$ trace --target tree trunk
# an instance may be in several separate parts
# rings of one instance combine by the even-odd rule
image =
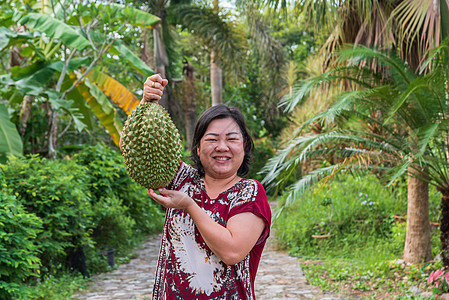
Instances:
[[[441,205],[441,218],[440,223],[441,221],[440,230],[441,250],[442,252],[443,264],[445,267],[449,267],[449,190],[445,190],[441,191],[443,195]]]
[[[155,67],[155,72],[160,74],[162,78],[166,78],[165,66],[168,66],[168,58],[166,53],[162,35],[161,32],[161,26],[157,25],[153,30],[154,47]],[[160,100],[159,99],[159,104],[164,107],[167,111],[169,110],[168,99],[168,93],[164,92]]]
[[[56,149],[57,142],[58,122],[58,113],[55,109],[50,106],[49,130],[48,133],[49,134],[48,141],[48,157],[51,159],[55,159],[57,154]]]
[[[34,99],[34,96],[30,95],[25,95],[23,99],[19,115],[20,121],[20,125],[19,130],[22,136],[24,136],[25,132],[26,132],[27,124],[31,111],[31,106]]]
[[[416,264],[432,260],[430,234],[430,229],[428,187],[428,183],[413,176],[417,171],[409,167],[408,174],[408,195],[407,199],[408,203],[407,210],[407,220],[406,239],[403,254],[403,258],[406,263]]]
[[[186,145],[189,149],[192,143],[194,132],[197,120],[196,107],[196,90],[194,78],[194,68],[186,59],[183,71],[185,77],[183,85],[183,106],[185,122],[186,140]]]
[[[210,54],[211,56],[210,70],[211,76],[211,86],[212,106],[223,103],[222,102],[222,71],[216,60],[216,53],[213,49]]]
[[[146,28],[143,28],[142,33],[142,38],[143,44],[140,55],[141,60],[145,62],[146,64],[147,65],[153,68],[155,67],[153,66],[152,65],[153,57],[153,53],[151,53],[151,48],[149,44],[150,29]]]

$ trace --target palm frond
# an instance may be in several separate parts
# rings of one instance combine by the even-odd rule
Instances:
[[[355,47],[351,45],[345,45],[337,52],[337,61],[341,63],[347,62],[351,65],[359,66],[363,61],[374,60],[376,65],[380,65],[390,67],[389,72],[390,76],[394,77],[396,82],[403,81],[407,84],[416,77],[413,72],[410,72],[409,67],[399,58],[395,52],[386,50],[382,50],[361,45]]]
[[[327,177],[337,173],[338,170],[341,170],[342,166],[340,164],[336,165],[325,167],[314,170],[310,172],[295,183],[289,189],[285,204],[286,206],[290,206],[294,201],[296,199],[308,189],[318,182]]]
[[[173,9],[172,14],[178,18],[178,24],[182,24],[183,28],[188,30],[203,40],[208,47],[215,50],[224,64],[229,63],[230,65],[237,66],[236,61],[238,61],[245,48],[244,34],[238,30],[237,26],[229,20],[224,20],[222,15],[215,12],[211,8],[188,5],[179,5]]]
[[[292,94],[289,94],[282,98],[279,104],[279,108],[285,106],[284,111],[287,112],[291,112],[295,107],[303,102],[309,94],[313,92],[318,88],[322,89],[329,84],[339,81],[345,80],[364,88],[369,88],[373,87],[372,82],[375,81],[375,74],[373,74],[366,69],[361,69],[355,66],[351,66],[347,67],[337,67],[325,73],[308,78],[299,82],[295,87]],[[368,73],[372,76],[373,77],[369,77]],[[366,80],[361,80],[363,78]]]

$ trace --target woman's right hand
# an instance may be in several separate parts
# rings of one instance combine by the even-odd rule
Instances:
[[[157,202],[166,208],[171,208],[182,209],[187,210],[189,206],[194,205],[195,201],[185,193],[178,191],[165,189],[165,188],[158,189],[159,193],[158,195],[153,189],[149,189],[148,194]]]
[[[163,79],[160,74],[154,74],[146,79],[144,86],[143,93],[143,97],[140,103],[151,102],[157,102],[161,99],[165,87],[168,83],[168,79]]]

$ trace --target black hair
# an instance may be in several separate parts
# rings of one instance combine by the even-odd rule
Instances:
[[[201,139],[204,135],[208,127],[213,120],[230,118],[234,120],[238,125],[242,134],[244,142],[244,158],[242,163],[237,172],[237,176],[245,176],[249,171],[250,161],[254,147],[254,143],[246,124],[243,114],[235,107],[229,107],[223,104],[219,104],[211,107],[202,113],[196,125],[192,142],[191,151],[191,157],[200,175],[204,177],[205,173],[204,168],[201,163],[197,150],[200,144]]]

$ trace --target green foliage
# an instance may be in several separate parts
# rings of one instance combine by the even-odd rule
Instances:
[[[65,263],[65,249],[80,245],[93,246],[93,242],[90,236],[93,225],[92,220],[92,207],[90,201],[90,194],[86,184],[85,168],[77,165],[75,161],[69,159],[57,160],[49,160],[34,156],[26,158],[20,158],[12,157],[7,164],[1,167],[8,186],[13,187],[19,203],[26,207],[28,212],[33,213],[43,221],[43,229],[36,238],[41,253],[40,257],[43,265],[48,267]]]
[[[21,286],[28,277],[33,276],[39,276],[34,272],[39,269],[40,261],[38,257],[39,253],[39,249],[36,245],[35,240],[42,227],[42,220],[33,214],[27,212],[23,206],[18,202],[16,197],[13,193],[12,189],[8,188],[0,174],[0,266],[0,299],[7,299],[22,295],[22,291]]]
[[[354,176],[347,174],[337,177],[333,182],[319,186],[307,192],[291,206],[284,209],[282,217],[275,221],[275,225],[278,230],[278,235],[283,245],[287,247],[293,254],[308,255],[321,255],[332,251],[334,256],[343,255],[347,252],[349,256],[357,254],[353,247],[362,247],[369,241],[391,237],[393,232],[395,214],[404,215],[406,210],[405,198],[401,201],[396,199],[394,191],[384,187],[373,174],[364,174],[360,176]]]
[[[119,152],[102,144],[94,146],[80,147],[78,154],[66,155],[64,159],[47,160],[36,155],[22,158],[12,156],[6,165],[0,165],[0,183],[2,187],[0,194],[0,264],[7,267],[0,270],[0,299],[16,296],[33,295],[39,299],[65,299],[69,292],[79,286],[80,282],[69,283],[64,274],[74,266],[67,262],[75,249],[82,248],[86,259],[86,263],[89,273],[100,271],[108,268],[105,258],[101,256],[101,251],[113,248],[117,249],[116,262],[124,261],[136,245],[141,242],[144,235],[158,231],[162,228],[164,212],[160,205],[150,199],[146,190],[133,181],[128,175],[122,157]],[[67,291],[58,293],[58,289]],[[24,283],[30,284],[26,289]]]
[[[70,299],[72,294],[81,289],[87,287],[87,281],[80,275],[76,275],[69,273],[63,273],[58,276],[53,276],[50,274],[37,280],[34,286],[22,286],[21,288],[23,292],[21,299],[27,300],[30,299],[42,299],[63,300]]]
[[[124,215],[134,220],[136,226],[130,226],[140,233],[153,233],[162,229],[164,212],[161,206],[150,199],[147,193],[147,190],[136,183],[129,177],[123,158],[119,152],[108,147],[103,144],[98,144],[94,146],[86,146],[80,149],[78,153],[74,155],[74,159],[78,161],[78,163],[87,167],[87,172],[89,189],[92,193],[92,201],[96,202],[97,210],[101,211],[104,205],[108,206],[114,203],[115,209],[111,206],[102,213],[105,219],[96,223],[101,225],[103,229],[110,232],[112,229],[106,219],[110,221],[114,219],[115,210],[123,210]],[[116,229],[120,231],[125,228],[129,227],[131,221],[123,219],[122,221],[115,224],[123,224]],[[118,232],[113,235],[119,235],[122,234]],[[122,206],[125,208],[118,208]]]
[[[274,142],[272,136],[265,136],[267,137],[258,138],[254,139],[255,149],[254,148],[253,158],[251,163],[250,172],[245,177],[258,180],[259,182],[263,180],[263,176],[259,173],[269,158],[271,158],[274,153]]]
[[[279,244],[287,249],[292,254],[301,257],[301,267],[310,283],[325,290],[343,293],[354,294],[381,299],[420,299],[409,291],[411,286],[418,286],[423,290],[424,280],[431,271],[441,267],[441,262],[428,265],[406,265],[399,260],[404,249],[406,230],[405,216],[407,199],[407,182],[399,179],[387,188],[375,175],[362,173],[357,176],[343,173],[330,182],[324,183],[307,192],[290,206],[283,208],[283,212],[274,223]],[[430,220],[436,223],[439,219],[439,204],[441,200],[436,188],[431,187],[429,193],[430,211]],[[434,255],[440,253],[439,230],[432,230],[432,250]]]
[[[52,129],[57,129],[57,125],[80,132],[87,128],[92,130],[92,116],[94,112],[101,123],[117,144],[121,126],[114,107],[110,105],[106,95],[111,95],[111,90],[101,91],[93,85],[89,90],[86,86],[90,83],[85,76],[93,66],[106,66],[110,64],[125,66],[126,73],[131,75],[128,82],[138,77],[137,81],[142,82],[142,78],[155,72],[144,62],[122,40],[123,36],[130,37],[130,31],[139,33],[130,44],[139,44],[141,28],[149,29],[159,22],[159,18],[136,8],[119,4],[90,2],[84,4],[68,2],[63,3],[35,1],[28,2],[24,5],[18,1],[8,1],[8,4],[1,4],[1,17],[0,35],[2,39],[0,46],[2,64],[0,97],[7,100],[8,109],[20,112],[20,123],[25,123],[31,106],[45,103],[46,112],[52,111],[48,116]],[[9,152],[20,154],[23,148],[27,149],[34,146],[35,140],[23,139],[24,145],[14,129],[10,128],[9,124],[3,122],[7,127],[0,128],[0,135],[5,136],[10,145],[6,147],[0,143],[0,155]],[[25,95],[34,97],[29,106],[19,105]],[[40,153],[50,150],[40,144]],[[127,102],[135,101],[131,97],[119,100]],[[17,34],[18,23],[24,31]],[[124,68],[119,68],[117,74],[121,73]],[[94,107],[88,109],[87,103]],[[50,156],[54,156],[52,150]]]
[[[5,162],[7,154],[22,155],[22,150],[23,146],[19,135],[13,123],[11,123],[9,115],[7,110],[4,104],[0,103],[0,162]]]
[[[337,292],[342,295],[352,295],[357,294],[359,299],[430,299],[428,298],[415,295],[411,289],[412,286],[423,286],[423,279],[426,275],[419,267],[412,265],[407,265],[393,261],[381,261],[371,264],[365,264],[359,261],[353,260],[331,259],[327,259],[323,261],[309,260],[302,260],[301,267],[310,283],[323,289],[329,291]],[[381,250],[384,244],[371,248],[366,248],[366,251],[374,251]]]

